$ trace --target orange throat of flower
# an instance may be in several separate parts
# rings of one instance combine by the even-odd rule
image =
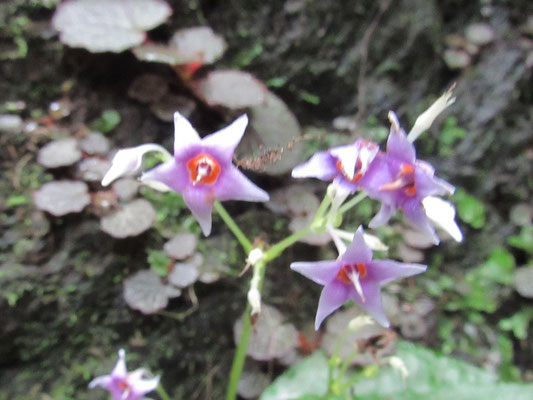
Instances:
[[[391,191],[401,189],[409,196],[413,196],[417,194],[417,189],[415,179],[415,170],[413,166],[406,163],[402,163],[400,167],[400,173],[398,174],[398,178],[394,181],[383,185],[378,189],[381,191]]]
[[[342,266],[337,275],[336,278],[343,283],[351,285],[353,283],[352,279],[352,275],[355,271],[358,274],[359,278],[364,278],[367,274],[367,269],[365,263],[357,263],[355,264],[349,264]]]
[[[353,177],[354,178],[350,178],[350,177],[345,170],[341,160],[336,161],[336,167],[337,169],[344,177],[347,180],[351,183],[356,183],[361,180],[364,175],[361,171],[362,167],[362,163],[360,159],[358,158],[357,157],[356,164],[356,170],[359,172],[356,172]]]
[[[203,184],[207,185],[211,185],[215,184],[220,174],[221,170],[219,163],[211,156],[207,154],[199,154],[199,155],[191,159],[187,162],[187,167],[189,174],[190,179],[193,185]]]

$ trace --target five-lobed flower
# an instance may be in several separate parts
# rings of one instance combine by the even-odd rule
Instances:
[[[146,172],[141,176],[141,180],[148,184],[158,183],[162,184],[183,195],[185,202],[199,223],[204,234],[208,236],[211,232],[212,220],[212,208],[215,200],[239,200],[257,202],[262,202],[270,200],[268,194],[253,183],[241,172],[232,163],[233,154],[243,135],[247,126],[248,120],[247,116],[243,115],[225,128],[207,136],[202,139],[184,116],[175,111],[174,118],[175,137],[174,142],[174,156],[167,161]],[[113,160],[113,164],[103,183],[108,183],[120,175],[121,171],[131,171],[133,167],[137,168],[145,150],[150,151],[156,148],[138,146],[135,151],[124,153],[117,159],[118,153]]]
[[[122,348],[118,353],[119,358],[115,366],[110,375],[105,375],[97,377],[89,383],[89,388],[100,387],[108,391],[111,395],[113,400],[137,400],[142,399],[144,395],[156,389],[159,383],[160,377],[146,379],[142,377],[148,373],[143,368],[131,372],[127,372],[125,357],[125,352]]]
[[[373,260],[373,253],[364,241],[362,226],[358,228],[352,242],[338,259],[314,262],[295,262],[289,267],[317,283],[324,286],[320,296],[315,321],[315,329],[318,330],[324,319],[348,301],[353,300],[363,308],[379,323],[385,327],[390,325],[382,307],[380,285],[394,280],[415,275],[425,271],[427,266],[419,264],[409,264],[388,260]]]

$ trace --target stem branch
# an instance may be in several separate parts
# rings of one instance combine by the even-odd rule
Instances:
[[[216,211],[239,242],[243,248],[246,254],[247,254],[253,249],[253,245],[243,232],[241,230],[232,218],[219,201],[215,201],[213,205]]]

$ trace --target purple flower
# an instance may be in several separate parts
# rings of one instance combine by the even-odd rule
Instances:
[[[174,157],[142,175],[141,180],[148,182],[153,181],[162,183],[178,193],[182,194],[187,205],[199,223],[205,236],[210,234],[212,221],[211,217],[213,202],[217,200],[269,201],[269,195],[254,184],[232,164],[233,153],[241,139],[248,123],[248,119],[246,115],[240,117],[227,127],[201,139],[198,134],[186,118],[176,111],[174,115],[175,134],[174,149]]]
[[[292,171],[292,177],[299,178],[314,177],[326,181],[332,181],[346,192],[351,193],[355,192],[363,184],[365,175],[375,157],[379,151],[378,145],[368,140],[360,139],[355,142],[356,143],[332,148],[326,151],[317,152],[305,163],[295,167]]]
[[[138,400],[144,397],[144,395],[156,389],[159,383],[159,377],[147,379],[142,379],[146,372],[144,369],[139,369],[129,373],[127,372],[125,360],[125,351],[122,349],[118,351],[119,359],[110,375],[104,375],[96,378],[89,383],[89,388],[101,387],[109,392],[114,400]]]
[[[428,218],[423,203],[424,199],[431,196],[450,194],[454,193],[454,187],[445,181],[434,176],[435,171],[429,163],[416,159],[416,150],[401,127],[395,114],[390,111],[391,128],[387,143],[387,152],[378,154],[375,158],[367,173],[362,186],[369,196],[382,202],[381,210],[368,225],[373,228],[379,226],[387,222],[395,213],[398,209],[402,209],[407,219],[415,228],[430,235],[434,243],[438,244],[439,240]]]
[[[353,300],[362,307],[379,323],[385,327],[389,327],[389,322],[382,308],[380,287],[382,283],[386,283],[400,278],[412,276],[423,272],[427,269],[426,265],[401,263],[390,260],[372,260],[373,253],[364,241],[362,227],[359,227],[351,244],[341,256],[336,260],[313,262],[296,262],[291,264],[291,268],[317,283],[324,286],[320,298],[315,321],[315,330],[319,328],[324,319],[348,301]]]

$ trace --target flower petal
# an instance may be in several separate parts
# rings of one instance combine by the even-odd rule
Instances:
[[[311,262],[295,262],[291,263],[290,268],[317,283],[321,285],[326,285],[332,282],[335,278],[341,267],[341,266],[337,260],[323,260],[325,261]]]
[[[162,147],[156,144],[145,144],[131,148],[122,149],[117,152],[113,158],[111,167],[107,172],[101,182],[102,186],[107,186],[115,180],[123,176],[133,174],[141,167],[144,154],[148,152],[155,151],[163,153],[170,158],[170,154]]]
[[[244,114],[238,118],[230,125],[216,132],[209,135],[202,139],[202,145],[216,149],[217,154],[224,158],[225,161],[231,161],[233,154],[241,139],[246,129],[248,122],[248,118],[246,114]]]
[[[332,282],[325,286],[322,291],[320,297],[315,320],[315,330],[318,330],[324,319],[344,304],[349,299],[350,293],[350,286],[344,285],[340,283]]]
[[[409,164],[414,164],[416,157],[416,152],[412,143],[408,141],[404,130],[400,126],[396,115],[392,110],[389,114],[389,118],[391,122],[391,127],[387,143],[387,153],[391,156]]]
[[[133,396],[133,398],[142,398],[146,394],[156,389],[159,383],[160,377],[158,376],[153,378],[147,379],[142,379],[146,372],[144,369],[138,369],[128,374],[127,381],[131,388]]]
[[[338,173],[332,156],[326,151],[322,151],[316,153],[306,162],[295,167],[292,171],[292,177],[297,178],[303,178],[312,177],[326,181],[332,180]]]
[[[362,226],[360,226],[355,233],[352,243],[350,244],[341,258],[341,263],[346,263],[348,264],[361,262],[364,263],[368,262],[372,260],[373,253],[367,245],[364,239]]]
[[[392,260],[375,260],[370,263],[369,264],[367,269],[369,278],[382,284],[390,282],[399,279],[419,274],[425,272],[428,266],[420,264],[413,264],[397,262]]]
[[[422,204],[418,202],[419,201],[415,199],[409,202],[404,205],[404,213],[411,225],[420,231],[425,233],[429,235],[432,241],[436,245],[438,245],[440,241],[434,229],[431,225]]]
[[[413,143],[422,133],[430,127],[434,120],[442,111],[455,102],[455,97],[452,97],[454,85],[449,90],[435,101],[428,109],[418,116],[416,120],[414,125],[408,135],[408,140]]]
[[[109,375],[104,375],[95,378],[89,383],[88,388],[92,389],[96,387],[100,387],[106,389],[108,388],[111,383],[113,378]]]
[[[215,197],[213,192],[194,188],[189,188],[183,192],[185,202],[198,222],[205,236],[209,236],[212,225],[212,208]]]
[[[200,137],[197,132],[186,118],[177,111],[174,114],[174,156],[176,157],[180,153],[182,149],[185,149],[194,144],[197,144],[201,142]]]
[[[329,153],[336,158],[337,158],[345,175],[347,176],[349,180],[353,180],[355,175],[356,166],[359,152],[356,146],[352,144],[350,145],[340,146],[329,150]]]
[[[367,281],[365,282],[361,282],[362,290],[366,300],[364,302],[354,288],[351,292],[351,298],[365,310],[381,325],[387,329],[390,325],[388,319],[383,309],[382,304],[380,284],[372,281]]]
[[[182,194],[190,180],[189,174],[186,168],[176,163],[174,159],[171,160],[167,161],[144,173],[141,177],[141,181],[149,183],[151,181],[159,182],[164,184],[173,190]]]
[[[460,243],[463,239],[463,235],[455,220],[455,208],[452,203],[446,201],[436,197],[428,196],[422,202],[427,217],[438,227],[442,229],[450,235],[455,240]]]
[[[116,364],[111,374],[112,379],[113,378],[123,378],[126,376],[127,372],[125,360],[125,350],[121,348],[118,352],[119,359]]]
[[[370,222],[369,225],[370,228],[375,228],[380,226],[384,224],[389,221],[390,218],[394,215],[396,211],[396,207],[390,204],[388,204],[382,203],[381,207],[378,213],[373,218]]]
[[[257,202],[269,201],[269,197],[268,193],[258,187],[233,165],[229,164],[225,173],[215,185],[214,190],[216,198],[222,201],[229,200],[237,200]]]

